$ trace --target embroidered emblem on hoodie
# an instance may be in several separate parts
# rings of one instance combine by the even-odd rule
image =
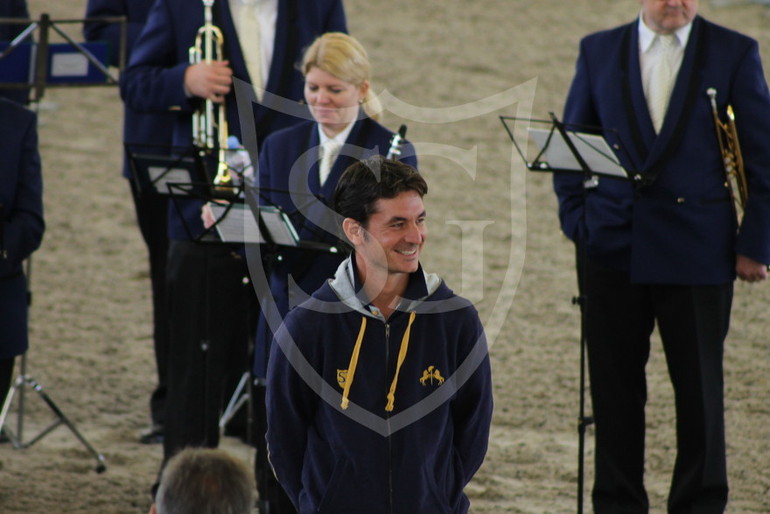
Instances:
[[[343,388],[347,379],[348,371],[347,369],[337,369],[337,382],[340,387]]]
[[[420,379],[420,383],[424,386],[429,385],[440,385],[444,383],[445,379],[441,375],[440,371],[432,365],[423,371],[422,377]]]

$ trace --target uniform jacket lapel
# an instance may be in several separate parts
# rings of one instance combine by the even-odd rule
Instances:
[[[278,10],[276,22],[276,30],[274,44],[274,53],[271,64],[266,85],[266,89],[270,91],[282,91],[281,86],[285,80],[289,80],[293,71],[294,63],[287,59],[287,55],[298,55],[295,50],[296,44],[296,38],[289,37],[294,33],[296,26],[296,0],[278,0]]]
[[[301,32],[299,25],[299,13],[298,0],[278,0],[278,9],[272,59],[265,88],[268,91],[282,95],[287,95],[292,89],[293,75],[297,73],[295,56],[301,55],[300,40],[298,36]],[[255,115],[258,126],[270,126],[274,121],[281,107],[268,102],[258,106]]]
[[[244,55],[240,45],[230,9],[228,1],[219,1],[214,3],[214,24],[220,28],[222,32],[224,41],[224,54],[223,58],[229,61],[235,76],[240,78],[250,83],[251,81],[245,64]]]
[[[619,52],[617,53],[619,74],[616,82],[622,91],[622,101],[623,117],[626,121],[625,130],[621,130],[620,136],[622,145],[627,149],[626,153],[632,167],[631,171],[636,172],[642,170],[655,138],[654,130],[643,90],[638,47],[638,27],[636,22],[627,25],[621,36],[619,43]]]
[[[315,123],[309,124],[310,129],[307,138],[307,147],[309,150],[306,154],[308,160],[304,168],[308,170],[307,186],[313,195],[317,195],[322,194],[319,175],[320,169],[320,153],[321,149],[320,144],[320,140],[318,132],[318,125]]]

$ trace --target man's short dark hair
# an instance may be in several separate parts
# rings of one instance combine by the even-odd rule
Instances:
[[[375,203],[382,198],[391,199],[406,191],[415,191],[422,197],[428,193],[428,187],[426,181],[414,167],[399,161],[386,159],[379,155],[355,163],[348,167],[339,180],[335,190],[333,203],[335,211],[344,218],[351,218],[366,226],[369,218],[375,211]]]

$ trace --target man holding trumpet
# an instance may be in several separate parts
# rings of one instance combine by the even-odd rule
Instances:
[[[301,50],[326,31],[347,31],[342,0],[226,0],[195,2],[187,0],[156,0],[121,79],[121,93],[127,105],[138,111],[177,112],[172,145],[183,150],[193,144],[193,119],[207,101],[222,109],[230,134],[243,141],[233,81],[239,79],[253,85],[255,102],[251,102],[258,141],[276,129],[288,126],[299,119],[277,109],[295,105],[302,98],[303,78],[293,65],[301,56]],[[248,279],[247,262],[239,245],[201,245],[192,240],[203,231],[200,215],[201,201],[185,199],[179,214],[172,204],[168,217],[169,232],[168,277],[171,327],[164,446],[164,462],[185,446],[217,446],[219,438],[218,418],[224,400],[223,377],[248,370],[247,342],[253,331],[247,320],[254,294]],[[191,60],[190,52],[202,27],[218,33],[222,54],[206,56],[208,45],[202,44],[200,61]]]
[[[730,318],[734,278],[756,283],[766,279],[770,253],[770,98],[755,40],[710,22],[698,15],[698,0],[639,0],[642,12],[629,24],[587,36],[581,43],[576,73],[566,101],[564,123],[602,128],[609,143],[621,148],[622,166],[640,174],[641,181],[601,180],[595,188],[587,189],[581,176],[554,175],[562,231],[578,246],[582,292],[587,310],[587,346],[596,436],[595,476],[593,501],[595,512],[648,512],[649,504],[643,481],[646,389],[645,367],[650,351],[650,335],[658,325],[676,401],[678,451],[668,501],[668,512],[722,513],[728,498],[724,421],[722,356]],[[726,181],[723,156],[715,132],[714,114],[707,91],[717,91],[716,106],[720,120],[731,103],[737,120],[749,190],[742,221],[738,222]]]

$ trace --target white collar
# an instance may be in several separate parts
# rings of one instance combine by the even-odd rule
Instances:
[[[238,0],[238,3],[245,6],[256,6],[261,4],[265,7],[272,7],[270,8],[277,7],[277,0]]]
[[[357,120],[357,116],[341,131],[336,135],[332,138],[331,138],[325,134],[320,123],[317,123],[317,128],[319,136],[319,145],[322,146],[329,140],[332,139],[340,145],[340,146],[345,143],[351,131],[353,126]]]
[[[646,53],[650,48],[658,34],[651,29],[644,23],[642,14],[640,12],[638,24],[639,32],[639,48],[641,52]],[[674,35],[679,43],[680,48],[684,49],[687,44],[692,27],[692,22],[691,22],[674,31]]]

